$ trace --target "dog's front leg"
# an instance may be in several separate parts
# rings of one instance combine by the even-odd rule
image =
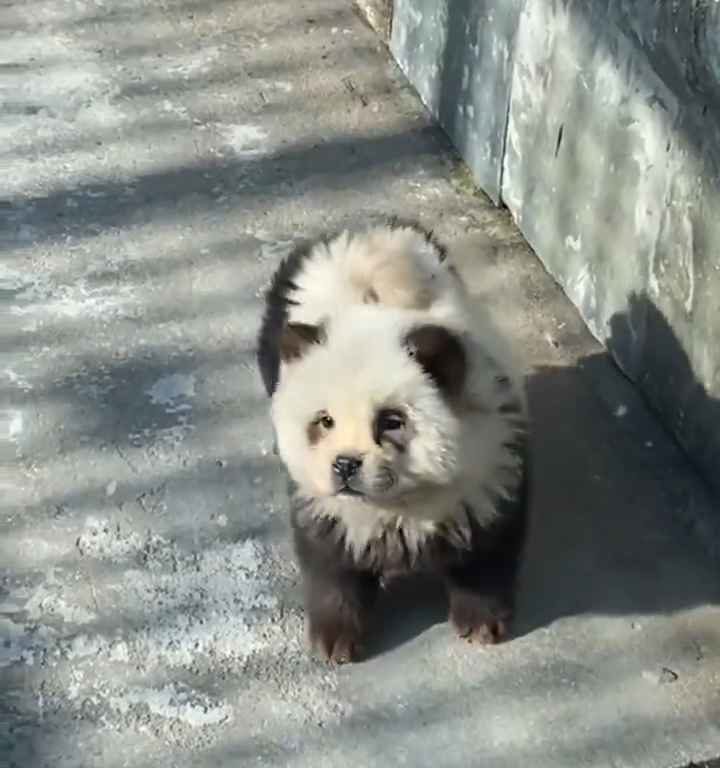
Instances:
[[[363,571],[328,567],[328,564],[306,563],[302,566],[305,594],[306,626],[310,647],[324,659],[339,664],[357,660],[363,655],[371,613],[378,589],[378,580],[374,575]]]
[[[482,644],[492,644],[500,642],[507,636],[513,611],[515,582],[515,567],[513,562],[502,562],[493,558],[488,559],[478,556],[470,556],[457,566],[448,569],[445,578],[449,599],[449,618],[461,638]]]
[[[482,644],[493,644],[504,640],[509,632],[515,601],[516,584],[523,553],[526,529],[526,491],[523,485],[517,500],[504,502],[500,509],[501,515],[485,528],[468,516],[471,531],[471,546],[469,550],[460,550],[449,558],[443,571],[450,605],[450,620],[461,637]]]

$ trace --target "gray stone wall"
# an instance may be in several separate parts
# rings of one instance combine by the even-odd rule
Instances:
[[[720,490],[720,206],[720,5],[712,0],[584,0],[395,0],[391,48],[398,62],[466,160],[481,187],[508,206],[530,244],[579,309],[592,332],[605,343],[628,376],[637,383],[708,479]]]
[[[512,52],[522,0],[395,0],[391,45],[393,54],[429,109],[437,118],[463,156],[479,184],[495,202],[499,202],[502,179],[504,146],[506,134],[512,71]]]

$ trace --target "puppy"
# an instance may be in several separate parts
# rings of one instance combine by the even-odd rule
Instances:
[[[525,535],[528,497],[527,425],[524,389],[505,342],[487,318],[478,318],[459,277],[446,260],[444,248],[418,225],[394,222],[353,233],[346,232],[296,249],[279,267],[266,298],[266,309],[259,336],[258,363],[269,397],[278,450],[292,480],[291,517],[296,551],[304,582],[307,626],[311,646],[327,659],[337,663],[359,659],[365,647],[373,604],[379,587],[396,576],[429,569],[445,582],[449,596],[450,618],[461,638],[491,644],[506,637],[512,612],[515,583]]]

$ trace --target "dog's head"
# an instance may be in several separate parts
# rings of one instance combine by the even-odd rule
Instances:
[[[447,328],[413,321],[411,314],[366,308],[352,308],[328,330],[317,326],[287,325],[282,341],[283,375],[273,399],[273,415],[280,455],[303,493],[315,497],[362,497],[377,504],[395,504],[409,495],[452,483],[457,476],[460,426],[457,410],[466,376],[466,354],[461,338]]]

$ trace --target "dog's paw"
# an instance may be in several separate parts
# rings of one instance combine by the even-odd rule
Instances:
[[[308,620],[307,627],[307,632],[309,644],[312,651],[323,660],[335,664],[344,664],[357,661],[363,656],[364,650],[363,638],[357,628],[339,619],[332,619],[324,618],[323,620],[313,619]]]
[[[450,604],[450,620],[460,637],[470,642],[482,645],[490,645],[500,643],[508,637],[512,615],[511,609],[485,596],[465,592],[452,594]]]

